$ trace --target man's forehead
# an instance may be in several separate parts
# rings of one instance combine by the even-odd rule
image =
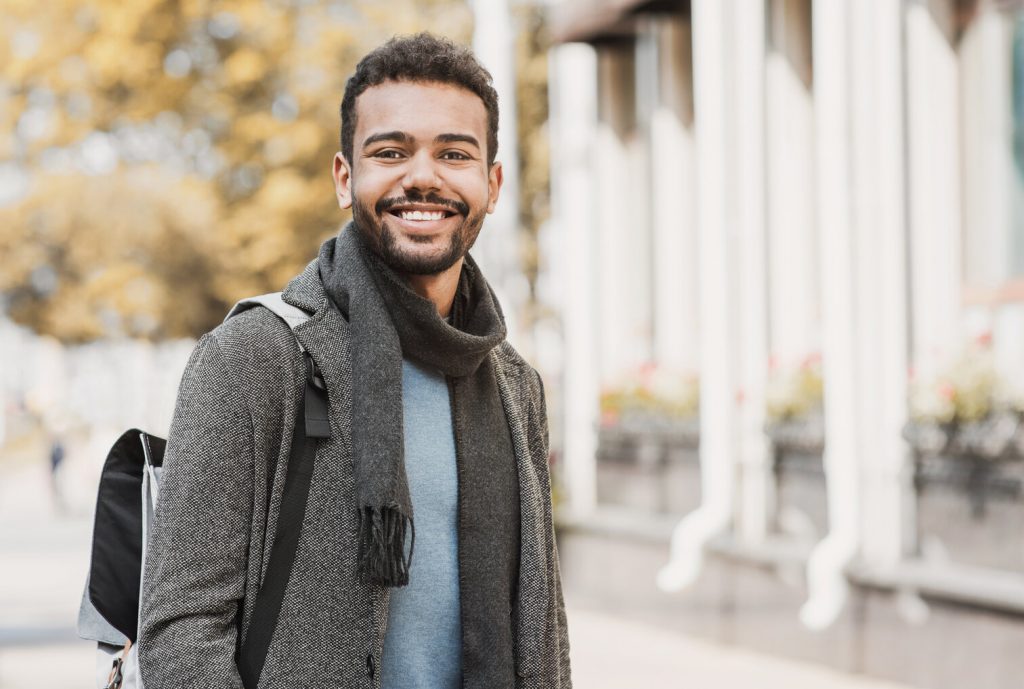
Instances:
[[[487,113],[483,101],[469,89],[453,84],[438,82],[404,81],[388,81],[368,88],[359,95],[355,102],[357,144],[367,137],[377,132],[402,131],[416,138],[426,136],[430,139],[441,133],[464,131],[481,135],[487,129]]]

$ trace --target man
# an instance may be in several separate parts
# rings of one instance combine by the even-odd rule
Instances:
[[[306,365],[295,340],[311,355],[326,387],[331,434],[316,446],[304,520],[283,526],[299,530],[297,550],[266,657],[258,673],[258,687],[433,689],[570,688],[564,607],[552,530],[547,454],[547,430],[541,379],[506,342],[502,310],[468,251],[498,199],[503,171],[496,160],[497,98],[487,73],[468,50],[426,34],[395,39],[365,56],[348,82],[341,108],[341,152],[334,157],[333,174],[339,206],[352,209],[353,220],[285,290],[281,298],[311,316],[293,331],[266,309],[256,307],[231,318],[200,340],[184,373],[166,452],[155,528],[149,540],[141,609],[140,670],[147,689],[243,686],[235,657],[254,627],[253,609],[273,546]]]

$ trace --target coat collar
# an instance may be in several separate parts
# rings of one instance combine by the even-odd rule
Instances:
[[[327,306],[327,297],[322,285],[319,274],[318,259],[313,259],[302,272],[292,279],[282,293],[282,297],[284,301],[310,313],[315,314]]]

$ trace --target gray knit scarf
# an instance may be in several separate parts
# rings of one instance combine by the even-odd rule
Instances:
[[[450,380],[471,380],[479,371],[491,369],[480,366],[490,351],[504,340],[506,332],[503,316],[494,294],[471,257],[466,255],[452,312],[452,325],[441,318],[432,302],[419,296],[367,246],[358,229],[351,222],[338,236],[323,243],[318,260],[322,283],[328,295],[351,323],[353,375],[352,422],[356,498],[360,516],[358,572],[362,583],[396,586],[407,585],[413,549],[413,513],[404,463],[402,388],[402,358],[406,356],[443,372]],[[484,428],[503,415],[492,375],[483,384],[490,391],[476,404],[484,408],[462,410],[471,417],[478,415]],[[458,426],[476,428],[473,417]],[[405,547],[408,530],[410,547]]]

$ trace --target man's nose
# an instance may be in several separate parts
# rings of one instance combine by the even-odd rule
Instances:
[[[402,182],[404,189],[415,189],[420,191],[439,190],[441,185],[441,181],[437,173],[436,162],[429,151],[419,151],[411,157],[407,170]]]

